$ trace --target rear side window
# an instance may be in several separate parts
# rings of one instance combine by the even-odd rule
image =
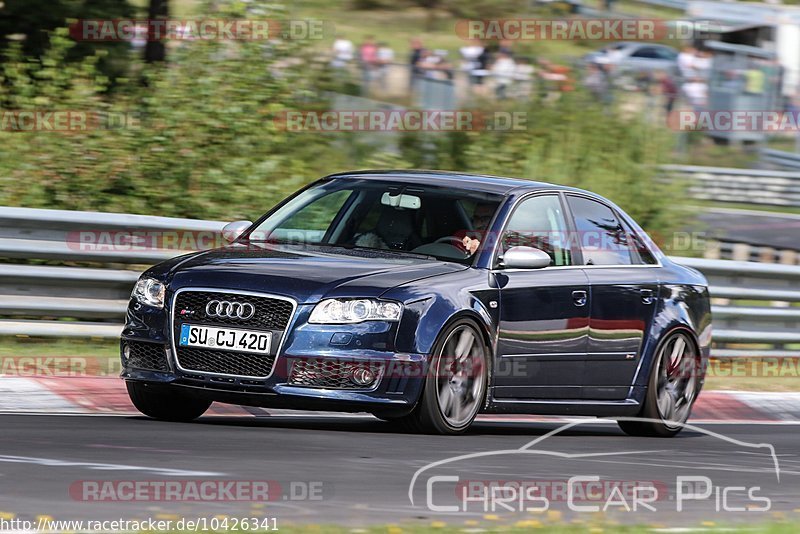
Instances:
[[[599,202],[583,197],[568,195],[568,202],[574,218],[577,232],[577,239],[580,244],[585,265],[630,265],[634,263],[629,235],[613,211],[607,206]]]
[[[644,240],[632,229],[628,223],[623,220],[622,224],[627,236],[631,254],[632,262],[635,264],[647,264],[645,265],[657,264],[657,261],[649,248],[645,244]]]

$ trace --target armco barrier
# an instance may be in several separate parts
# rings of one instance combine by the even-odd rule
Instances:
[[[663,165],[659,168],[667,179],[684,181],[687,185],[689,195],[695,199],[765,206],[800,207],[800,173],[781,171],[675,165]]]
[[[0,335],[57,336],[114,338],[118,336],[131,289],[142,267],[178,254],[178,250],[123,249],[119,250],[83,250],[68,240],[78,232],[179,232],[183,231],[219,234],[224,222],[132,215],[15,208],[0,208],[0,255],[18,262],[0,264]],[[715,355],[719,357],[760,356],[800,356],[800,322],[800,287],[800,266],[675,257],[675,261],[700,270],[709,278],[713,300]],[[90,263],[95,267],[37,265],[19,264],[20,259],[57,260],[63,263]]]

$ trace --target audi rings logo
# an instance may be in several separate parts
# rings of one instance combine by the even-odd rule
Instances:
[[[232,302],[226,301],[212,300],[207,303],[205,310],[207,317],[213,317],[246,320],[254,316],[255,310],[254,306],[247,302]]]

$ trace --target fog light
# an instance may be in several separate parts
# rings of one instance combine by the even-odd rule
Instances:
[[[368,368],[364,367],[355,367],[352,372],[351,377],[352,382],[360,386],[367,386],[373,383],[376,377],[374,372]]]
[[[123,355],[123,363],[126,363],[130,357],[130,346],[127,344],[125,344],[122,351]]]

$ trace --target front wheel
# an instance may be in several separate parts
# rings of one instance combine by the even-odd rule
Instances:
[[[619,426],[627,434],[639,436],[671,437],[679,433],[688,419],[699,390],[699,355],[693,340],[686,331],[677,331],[668,336],[657,351],[656,359],[653,365],[645,401],[640,416],[643,420],[634,420],[618,421]]]
[[[397,421],[409,430],[430,433],[449,434],[453,435],[465,432],[475,419],[485,399],[488,379],[488,350],[478,329],[471,320],[459,320],[443,331],[435,345],[421,399],[413,412]]]
[[[203,414],[211,406],[211,401],[194,398],[168,388],[153,386],[144,383],[127,381],[126,385],[129,396],[135,407],[143,414],[155,419],[167,421],[182,422],[192,421]]]

